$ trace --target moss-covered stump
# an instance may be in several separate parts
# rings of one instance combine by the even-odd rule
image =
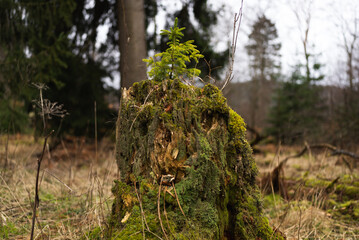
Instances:
[[[167,80],[160,82],[147,80],[135,84],[128,90],[123,91],[117,127],[116,141],[117,161],[120,172],[120,178],[112,189],[115,196],[109,227],[106,236],[111,239],[145,239],[192,239],[284,239],[281,235],[274,232],[262,214],[258,188],[255,183],[257,168],[252,156],[251,148],[245,138],[245,125],[241,117],[227,106],[226,100],[215,86],[208,84],[203,89],[186,85],[177,80]]]

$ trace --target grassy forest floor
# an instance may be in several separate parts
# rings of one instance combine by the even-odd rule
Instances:
[[[282,195],[275,193],[273,185],[265,190],[262,185],[263,195],[263,209],[271,225],[286,234],[288,239],[359,239],[359,164],[350,159],[337,156],[328,157],[328,152],[323,151],[319,152],[310,151],[299,158],[290,159],[285,165],[282,173],[285,180],[281,188]],[[94,143],[82,138],[67,138],[50,154],[46,152],[40,175],[40,205],[38,211],[38,219],[35,230],[36,239],[89,239],[88,233],[92,230],[99,231],[105,227],[106,219],[110,212],[113,198],[111,191],[114,179],[119,178],[114,153],[113,143],[106,138],[98,144],[97,158]],[[32,209],[31,205],[34,201],[34,190],[36,173],[37,157],[41,152],[42,146],[41,140],[36,144],[31,136],[15,135],[11,136],[7,145],[7,136],[2,135],[0,141],[0,239],[29,239],[31,228]],[[273,169],[285,157],[299,152],[301,148],[265,146],[261,149],[263,153],[255,155],[259,171],[258,182],[263,185],[260,179]],[[6,158],[8,163],[4,169]]]

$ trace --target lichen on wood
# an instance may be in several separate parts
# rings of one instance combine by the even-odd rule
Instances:
[[[113,190],[115,198],[108,228],[105,235],[109,239],[279,239],[285,239],[280,234],[275,232],[270,226],[267,219],[262,215],[260,194],[255,182],[257,168],[252,156],[252,151],[245,137],[245,124],[242,118],[228,107],[226,100],[219,89],[210,83],[202,88],[186,85],[177,79],[160,81],[146,80],[135,84],[129,89],[123,91],[116,133],[116,147],[117,161],[120,173],[120,180],[116,181]],[[173,181],[166,185],[163,181],[163,176],[173,176]],[[160,224],[164,225],[162,230]]]

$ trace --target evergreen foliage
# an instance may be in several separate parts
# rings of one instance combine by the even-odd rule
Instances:
[[[11,130],[20,131],[29,126],[28,112],[40,112],[32,106],[33,100],[38,97],[38,91],[32,84],[44,83],[50,87],[44,94],[44,98],[64,104],[64,108],[68,110],[71,117],[66,117],[60,130],[77,134],[85,134],[87,129],[93,129],[92,125],[94,120],[93,106],[95,101],[104,112],[99,115],[98,123],[105,122],[110,113],[106,106],[104,97],[106,93],[102,80],[110,74],[101,63],[102,58],[94,59],[94,46],[96,39],[96,28],[101,22],[99,12],[104,11],[103,5],[98,4],[96,11],[87,13],[85,7],[86,1],[65,0],[61,1],[45,1],[41,2],[5,0],[0,2],[0,80],[1,84],[0,92],[2,115],[0,119],[0,131],[7,129],[10,121]],[[51,127],[56,129],[60,126],[56,119]],[[89,14],[94,17],[88,18]]]
[[[245,46],[249,57],[249,67],[251,80],[250,85],[250,110],[248,118],[248,124],[253,128],[262,129],[267,126],[266,117],[271,104],[271,100],[276,83],[280,76],[280,52],[281,45],[279,41],[276,27],[274,23],[264,15],[260,15],[256,20],[252,26],[251,32],[249,35],[249,43]]]
[[[210,79],[206,78],[209,76],[216,79],[220,79],[220,75],[224,67],[228,61],[229,52],[229,48],[222,51],[215,51],[215,45],[212,40],[216,32],[213,31],[213,27],[217,24],[217,17],[222,10],[215,10],[207,0],[191,0],[182,2],[182,8],[173,14],[167,14],[165,28],[167,29],[173,25],[173,19],[178,18],[178,24],[186,28],[186,34],[183,38],[183,41],[194,40],[198,48],[201,49],[201,53],[204,57],[204,59],[208,62],[202,61],[197,64],[194,62],[188,66],[198,68],[201,72],[200,77],[206,81]],[[162,35],[159,43],[153,41],[149,44],[152,46],[149,49],[154,49],[159,52],[164,52],[167,47],[168,36]]]
[[[156,80],[173,79],[177,78],[180,76],[184,76],[188,78],[196,77],[200,74],[200,70],[195,68],[187,68],[187,63],[189,63],[193,60],[197,64],[198,60],[203,57],[193,44],[193,40],[186,41],[185,43],[180,43],[180,39],[184,36],[182,32],[185,28],[178,28],[178,19],[176,18],[174,26],[170,31],[166,30],[162,30],[162,35],[166,35],[169,39],[168,46],[169,46],[165,52],[159,53],[155,55],[155,59],[157,57],[161,58],[161,61],[157,61],[152,57],[143,60],[152,68],[148,73],[150,77]]]
[[[251,33],[249,35],[249,42],[246,46],[247,52],[250,58],[250,67],[252,71],[251,75],[253,79],[257,79],[262,82],[268,80],[272,80],[277,78],[280,68],[280,63],[279,59],[280,55],[279,51],[282,45],[278,41],[278,35],[276,27],[274,23],[264,15],[263,15],[258,17],[258,18],[253,25]]]
[[[339,141],[342,146],[342,144],[349,148],[355,148],[356,144],[359,140],[359,83],[357,83],[353,89],[347,88],[343,90],[344,99],[342,103],[337,106],[335,110],[336,116],[335,120],[337,124],[334,130],[335,136]]]
[[[322,88],[315,83],[323,79],[324,77],[320,72],[321,64],[316,63],[312,65],[311,72],[313,76],[308,79],[305,71],[306,67],[303,65],[297,65],[288,81],[282,82],[274,97],[274,104],[270,111],[269,118],[269,123],[272,125],[267,129],[269,134],[275,137],[276,141],[280,141],[285,144],[291,144],[300,142],[304,140],[313,140],[317,138],[321,130],[323,111],[324,106],[320,94]]]
[[[94,109],[94,104],[96,101],[97,115],[98,136],[102,136],[106,134],[106,130],[111,129],[112,125],[108,122],[113,119],[114,113],[110,111],[104,97],[108,92],[108,90],[104,88],[102,79],[107,76],[107,73],[97,62],[90,59],[85,63],[81,57],[77,56],[72,56],[65,59],[68,64],[68,68],[59,75],[59,80],[63,83],[63,87],[57,89],[54,83],[49,85],[49,90],[45,92],[45,95],[51,99],[60,99],[59,102],[64,105],[69,114],[63,119],[55,118],[51,121],[54,127],[61,126],[60,131],[75,135],[80,135],[95,136],[94,129],[95,124]],[[50,90],[54,88],[54,92]]]

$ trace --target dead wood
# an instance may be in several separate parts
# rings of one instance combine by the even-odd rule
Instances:
[[[246,127],[248,131],[252,133],[254,135],[254,139],[250,142],[251,147],[253,148],[260,143],[269,137],[268,135],[264,135],[259,133],[256,129],[252,127],[247,125]],[[260,151],[256,149],[254,149],[257,151]]]
[[[301,151],[296,154],[287,157],[279,162],[279,164],[269,173],[264,176],[260,181],[263,188],[264,192],[269,193],[270,191],[279,192],[286,200],[288,197],[286,185],[283,179],[283,168],[287,161],[291,159],[296,158],[303,156],[306,152],[312,150],[310,149],[330,150],[331,152],[329,156],[338,156],[342,155],[350,157],[356,160],[359,160],[359,155],[355,154],[355,153],[340,149],[332,145],[325,143],[321,144],[306,145]]]

